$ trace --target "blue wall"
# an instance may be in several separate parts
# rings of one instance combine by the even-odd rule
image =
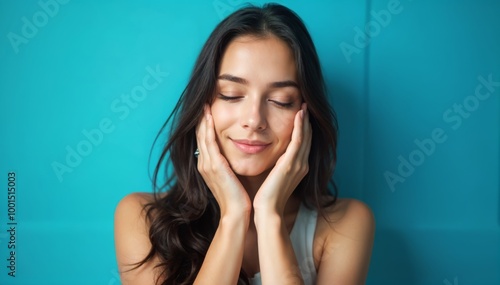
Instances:
[[[206,1],[88,1],[67,0],[14,1],[0,0],[0,155],[1,198],[0,206],[0,284],[119,284],[113,244],[113,210],[118,201],[129,192],[149,191],[148,156],[153,139],[185,85],[197,53],[214,26],[243,2],[234,0]],[[342,197],[353,197],[368,203],[375,213],[377,228],[368,284],[500,284],[499,177],[499,123],[500,69],[500,1],[346,0],[342,1],[278,1],[295,10],[304,19],[316,43],[340,126],[339,160],[336,175]],[[15,228],[15,278],[8,276],[10,253],[11,227]],[[9,173],[15,173],[15,204],[8,204]]]

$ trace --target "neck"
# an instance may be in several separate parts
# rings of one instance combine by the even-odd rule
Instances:
[[[248,194],[251,201],[253,202],[256,194],[267,177],[270,171],[267,171],[257,176],[237,176],[243,186]],[[293,222],[297,213],[300,204],[300,200],[294,195],[292,195],[287,202],[283,214],[286,219],[292,223],[288,223],[289,226],[293,225]],[[254,212],[252,208],[252,211],[250,221],[250,230],[255,230],[255,226],[253,216]]]
[[[248,194],[251,201],[253,202],[254,198],[256,194],[267,177],[270,171],[267,171],[257,176],[238,176],[238,178]]]

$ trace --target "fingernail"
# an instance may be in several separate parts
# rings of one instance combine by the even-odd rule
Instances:
[[[207,105],[205,104],[203,108],[203,115],[206,120],[207,118],[207,112],[208,114],[207,109]]]

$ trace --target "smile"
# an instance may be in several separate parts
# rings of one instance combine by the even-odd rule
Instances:
[[[266,143],[258,141],[240,140],[232,140],[232,141],[237,148],[243,152],[247,154],[256,154],[261,152],[265,150],[270,144],[271,143]]]

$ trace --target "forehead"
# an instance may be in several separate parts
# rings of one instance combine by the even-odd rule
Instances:
[[[252,81],[263,81],[296,80],[296,69],[295,60],[291,48],[283,41],[275,36],[270,35],[264,37],[260,37],[245,35],[236,38],[230,42],[223,55],[219,74],[229,73]]]

